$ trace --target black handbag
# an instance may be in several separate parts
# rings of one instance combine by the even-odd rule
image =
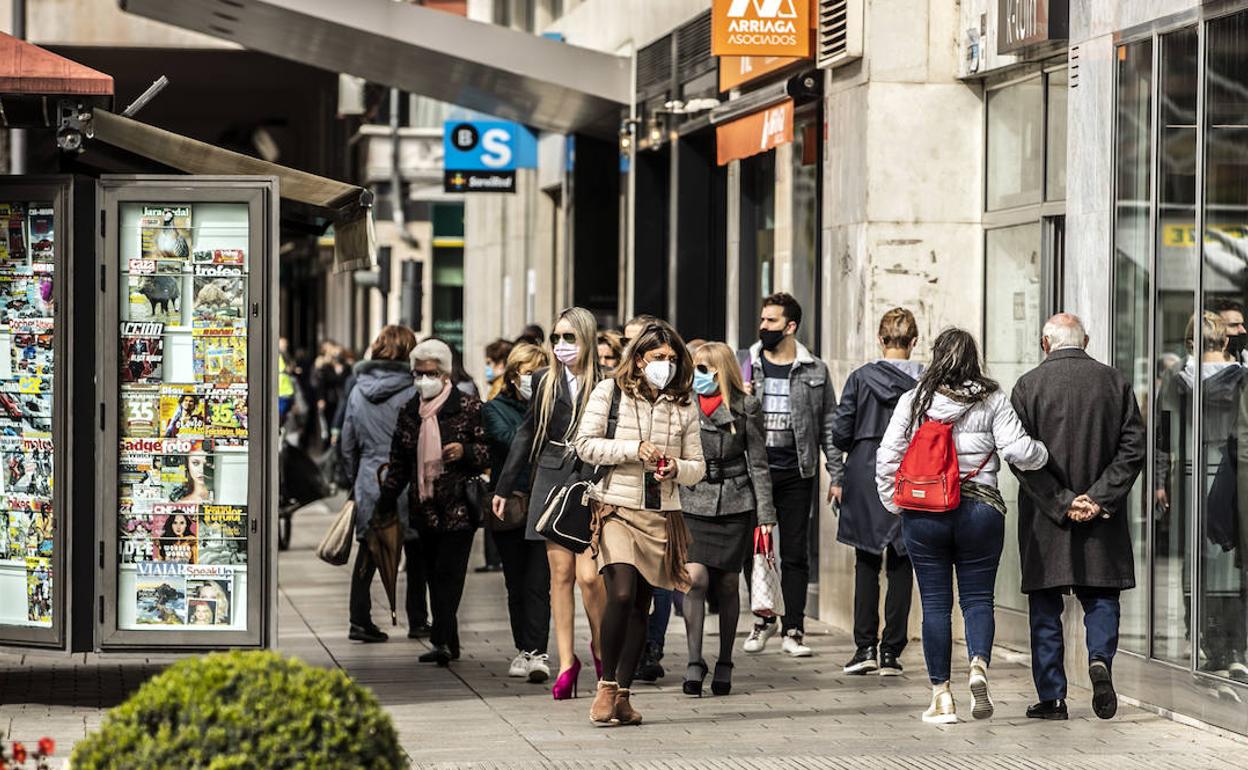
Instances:
[[[590,493],[594,485],[602,481],[611,469],[597,466],[588,477],[581,478],[583,466],[579,459],[574,467],[571,479],[563,485],[553,488],[544,503],[543,512],[536,525],[536,531],[545,538],[578,554],[589,548],[592,537],[592,514]],[[606,438],[614,438],[618,423],[621,395],[618,386],[613,388]]]
[[[472,475],[465,480],[465,496],[468,515],[474,529],[481,527],[486,518],[493,515],[491,508],[492,495],[488,484],[484,478],[479,475]]]
[[[527,522],[527,513],[529,505],[529,495],[525,493],[513,492],[506,500],[502,520],[494,515],[492,510],[484,511],[484,527],[487,531],[496,532],[504,532],[522,528]]]

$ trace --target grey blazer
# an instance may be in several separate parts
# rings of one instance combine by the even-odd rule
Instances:
[[[761,402],[752,395],[734,394],[730,403],[722,403],[709,418],[699,410],[703,452],[708,466],[717,463],[722,467],[745,464],[748,473],[716,482],[705,479],[694,487],[681,487],[682,510],[687,514],[709,517],[756,512],[758,524],[775,524],[777,520],[773,503],[766,445],[766,438]]]

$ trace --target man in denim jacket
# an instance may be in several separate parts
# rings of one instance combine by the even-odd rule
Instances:
[[[795,339],[802,317],[801,305],[788,293],[778,293],[764,299],[758,342],[750,350],[750,379],[753,393],[762,401],[767,433],[768,461],[779,528],[782,591],[785,607],[782,651],[794,657],[809,657],[813,652],[804,643],[804,614],[809,576],[809,523],[817,480],[818,455],[822,448],[831,485],[828,500],[840,502],[842,473],[842,453],[834,446],[832,426],[837,405],[836,394],[827,367]],[[755,624],[744,648],[747,652],[760,652],[777,629],[774,617]]]

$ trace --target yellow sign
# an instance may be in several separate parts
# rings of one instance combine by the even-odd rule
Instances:
[[[1196,246],[1195,225],[1164,225],[1162,236],[1162,242],[1165,247],[1182,248],[1191,248]],[[1238,240],[1248,238],[1248,225],[1212,225],[1206,227],[1206,243],[1212,243],[1217,242],[1217,238],[1209,234],[1215,232],[1225,237]]]
[[[716,56],[765,56],[807,58],[811,56],[811,27],[810,0],[713,0],[712,19],[712,54]]]

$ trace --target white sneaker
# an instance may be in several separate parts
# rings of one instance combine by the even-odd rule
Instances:
[[[519,652],[510,665],[508,673],[508,677],[524,678],[528,676],[530,654],[526,652]]]
[[[793,657],[808,657],[812,656],[813,652],[811,648],[803,643],[804,634],[796,629],[790,629],[784,637],[782,644],[782,652],[786,653]]]
[[[994,708],[989,691],[987,675],[988,664],[982,657],[975,657],[971,663],[969,685],[972,696],[972,716],[976,719],[985,719],[991,717],[994,712]]]
[[[758,653],[764,650],[768,640],[778,632],[779,628],[779,621],[770,624],[764,623],[755,623],[750,634],[742,647],[746,653]]]
[[[933,687],[932,703],[922,716],[923,722],[931,724],[957,724],[956,705],[948,683]]]
[[[527,673],[528,681],[532,683],[543,683],[550,677],[550,671],[547,654],[527,653],[528,661],[528,669]]]

